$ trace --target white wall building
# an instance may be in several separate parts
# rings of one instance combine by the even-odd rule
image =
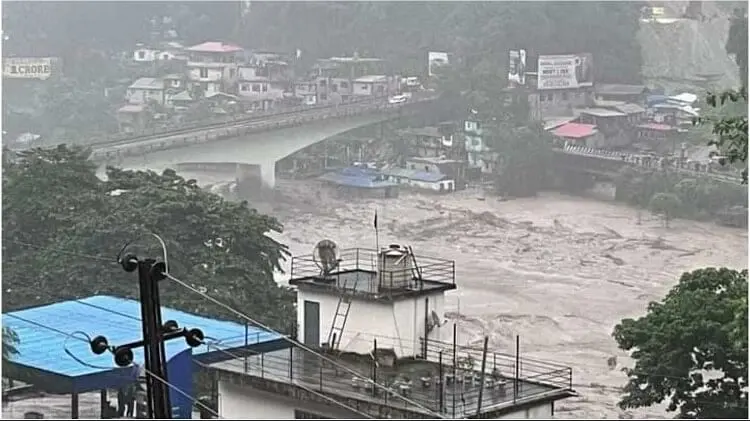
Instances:
[[[297,328],[295,337],[304,347],[296,345],[215,363],[210,366],[218,383],[218,408],[221,416],[236,419],[373,418],[466,418],[477,414],[480,387],[482,392],[481,418],[509,418],[548,419],[554,415],[554,401],[576,395],[572,388],[572,372],[569,368],[523,360],[494,352],[485,354],[485,375],[480,374],[481,349],[449,343],[455,328],[445,320],[445,292],[455,289],[455,262],[414,255],[410,247],[393,245],[376,252],[362,249],[336,250],[330,246],[318,247],[314,256],[295,257],[292,262],[292,285],[297,287]],[[553,379],[548,384],[534,379]]]
[[[238,76],[238,54],[242,53],[243,49],[237,46],[220,42],[206,42],[184,49],[188,55],[187,68],[187,74],[188,82],[194,90],[199,86],[204,95],[220,92],[235,92],[235,86]]]
[[[248,101],[255,103],[255,108],[265,109],[269,109],[273,107],[273,103],[284,98],[284,83],[275,81],[268,77],[266,70],[261,67],[251,65],[238,67],[238,92],[240,97]]]
[[[159,104],[165,104],[165,85],[163,79],[149,78],[140,78],[128,87],[126,94],[126,99],[130,104],[137,105],[145,105],[151,102],[155,102]]]

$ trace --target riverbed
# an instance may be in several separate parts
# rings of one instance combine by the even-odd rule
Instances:
[[[643,316],[648,302],[661,299],[683,272],[707,266],[747,267],[747,231],[687,220],[672,220],[666,229],[660,217],[615,203],[550,193],[531,198],[504,201],[473,189],[442,196],[404,192],[396,199],[340,199],[329,190],[306,182],[280,182],[274,208],[286,229],[278,238],[296,255],[311,253],[316,242],[327,237],[342,247],[375,248],[374,213],[378,212],[380,244],[398,243],[412,245],[416,254],[455,260],[458,289],[447,294],[447,318],[458,323],[461,343],[480,344],[484,335],[490,336],[490,347],[500,352],[514,353],[515,335],[520,335],[522,356],[566,364],[573,368],[575,388],[581,396],[556,403],[555,416],[563,418],[671,418],[662,405],[645,409],[622,411],[616,405],[626,378],[620,368],[633,364],[611,338],[612,329],[622,318]],[[615,355],[619,364],[613,371],[608,367],[607,359]],[[278,275],[278,282],[286,283],[288,275]]]

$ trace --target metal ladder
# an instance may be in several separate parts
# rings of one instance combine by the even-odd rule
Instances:
[[[339,347],[350,309],[353,295],[356,289],[358,278],[351,289],[347,289],[347,281],[345,280],[339,299],[333,319],[331,329],[328,338],[328,342],[330,349],[335,350]]]

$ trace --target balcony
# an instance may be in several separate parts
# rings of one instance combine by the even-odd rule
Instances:
[[[402,297],[422,295],[426,292],[445,291],[455,289],[455,261],[409,254],[401,265],[397,266],[387,264],[388,254],[393,249],[385,249],[386,253],[364,248],[354,248],[340,250],[337,267],[326,274],[321,269],[313,255],[292,257],[290,285],[312,287],[337,293],[346,288],[358,297],[379,300],[389,300]]]
[[[234,359],[210,365],[221,380],[241,385],[247,385],[282,395],[329,404],[329,400],[346,401],[349,406],[376,418],[453,418],[495,418],[518,409],[519,406],[576,396],[572,381],[572,371],[570,367],[497,352],[488,351],[482,372],[482,349],[433,341],[428,342],[426,359],[423,355],[400,358],[387,362],[388,358],[378,344],[387,343],[387,338],[377,338],[378,350],[366,355],[343,352],[328,352],[318,355],[298,347],[257,354],[237,354]],[[379,355],[377,363],[371,355]],[[373,387],[375,382],[382,387]]]

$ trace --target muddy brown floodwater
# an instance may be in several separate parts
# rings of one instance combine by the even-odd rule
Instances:
[[[273,203],[253,203],[262,212],[274,212],[285,225],[284,233],[277,236],[295,255],[309,254],[319,239],[330,238],[343,248],[356,247],[374,248],[373,215],[378,212],[381,244],[396,243],[413,245],[416,254],[455,260],[458,289],[448,294],[446,305],[447,317],[458,323],[461,343],[479,343],[488,334],[492,350],[512,354],[515,350],[515,335],[520,335],[522,356],[565,364],[573,368],[574,387],[581,396],[561,401],[555,407],[556,418],[672,418],[661,405],[639,410],[622,411],[616,405],[626,379],[620,368],[633,364],[611,338],[612,327],[623,318],[643,315],[648,301],[659,300],[674,285],[682,272],[706,266],[747,267],[747,231],[684,220],[673,220],[667,230],[659,218],[642,211],[639,226],[637,210],[607,202],[549,193],[533,198],[504,201],[471,190],[440,196],[403,192],[398,199],[342,199],[310,182],[280,181]],[[69,397],[52,396],[12,403],[3,408],[3,418],[22,418],[25,411],[42,410],[48,417],[59,418],[69,416]],[[81,415],[91,417],[98,413],[98,395],[81,396]],[[610,371],[606,360],[617,355],[618,367]],[[286,285],[289,274],[278,274],[277,281]]]
[[[626,378],[620,369],[632,363],[611,338],[612,327],[623,318],[644,315],[648,301],[659,300],[676,282],[682,272],[708,266],[747,267],[747,231],[684,220],[673,220],[667,229],[660,218],[643,211],[638,225],[638,211],[618,204],[556,194],[544,194],[538,197],[505,201],[470,190],[442,196],[402,192],[398,199],[342,199],[312,183],[280,182],[281,202],[274,206],[284,224],[284,233],[277,237],[296,255],[311,253],[316,242],[327,237],[337,242],[341,248],[358,247],[374,248],[373,215],[377,208],[381,244],[396,243],[413,245],[414,253],[455,260],[458,289],[449,293],[446,304],[449,317],[458,322],[462,342],[480,344],[483,336],[489,335],[491,347],[500,352],[514,353],[516,334],[520,335],[522,356],[567,364],[573,368],[574,386],[581,396],[559,402],[554,415],[565,418],[671,418],[662,405],[641,410],[621,411],[616,405]],[[618,367],[610,371],[606,360],[617,355]],[[289,275],[278,275],[279,282],[286,282]]]

